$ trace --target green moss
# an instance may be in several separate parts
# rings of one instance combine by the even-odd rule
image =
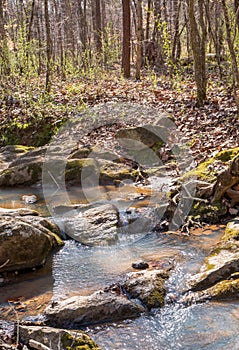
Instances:
[[[28,165],[28,172],[31,173],[31,183],[34,183],[40,180],[42,175],[42,163],[32,163]]]
[[[202,221],[208,222],[211,223],[217,223],[220,217],[226,214],[227,210],[224,204],[220,202],[216,202],[212,205],[213,204],[208,204],[204,202],[200,201],[196,201],[193,205],[191,209],[190,214],[194,219],[199,218],[201,222]]]
[[[214,158],[221,161],[225,163],[233,159],[239,152],[239,147],[238,147],[236,148],[235,148],[227,150],[222,151],[216,154]]]
[[[3,186],[11,186],[12,172],[12,170],[10,169],[7,169],[3,170],[0,174],[1,178],[2,178],[1,182]]]
[[[231,239],[238,240],[239,240],[239,226],[235,227],[233,227],[233,225],[229,223],[226,228],[225,231],[225,232],[222,238],[223,241],[227,241]]]
[[[208,261],[210,259],[205,259],[205,263],[206,267],[207,270],[211,270],[215,268],[215,265],[213,264]]]
[[[237,280],[225,280],[218,283],[214,286],[208,289],[207,292],[212,298],[217,300],[226,299],[234,299],[234,298],[238,299],[239,293],[239,279],[235,279]]]
[[[51,231],[51,234],[54,238],[56,242],[57,246],[63,246],[64,244],[64,243],[60,237],[55,233]]]
[[[68,181],[72,181],[72,180],[81,182],[81,176],[82,170],[84,167],[84,177],[86,177],[92,175],[92,173],[96,173],[96,167],[95,162],[93,158],[88,158],[84,159],[76,159],[68,160],[65,171],[65,180]]]
[[[147,299],[147,306],[149,309],[158,307],[162,307],[163,306],[165,302],[164,299],[165,295],[165,291],[163,290],[156,290],[152,292],[151,292]]]
[[[61,340],[63,347],[64,350],[98,350],[100,349],[97,345],[90,337],[85,334],[83,334],[81,333],[80,337],[74,337],[68,333],[66,333],[62,336]]]
[[[217,161],[219,161],[225,163],[233,159],[239,152],[239,147],[231,149],[222,151],[216,154],[215,156],[200,164],[194,169],[188,172],[182,176],[182,180],[188,179],[192,177],[195,177],[200,180],[205,181],[212,183],[216,180],[218,174],[218,170],[216,169],[215,171],[211,169],[210,165],[211,165]]]
[[[24,153],[22,152],[26,153],[34,149],[34,147],[25,146],[21,145],[14,145],[10,147],[14,148],[13,149],[15,153]]]

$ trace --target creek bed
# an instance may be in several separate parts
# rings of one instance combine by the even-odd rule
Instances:
[[[85,295],[115,282],[125,273],[132,270],[131,264],[142,259],[148,261],[171,259],[175,261],[175,268],[171,274],[167,284],[168,293],[165,306],[137,319],[120,322],[89,327],[85,329],[104,350],[134,350],[138,349],[153,350],[197,350],[201,349],[216,350],[222,349],[239,350],[239,302],[203,303],[186,307],[178,303],[171,303],[170,295],[178,298],[186,287],[190,276],[198,270],[202,261],[209,251],[211,246],[222,236],[223,228],[216,226],[194,232],[191,236],[168,234],[149,232],[129,234],[125,233],[120,236],[117,244],[109,247],[86,247],[72,240],[68,240],[63,248],[50,257],[46,265],[43,269],[16,276],[11,284],[0,287],[0,302],[3,308],[7,308],[7,300],[19,297],[34,300],[41,296],[46,296],[40,299],[42,304],[37,311],[42,312],[47,301],[52,300],[62,299],[75,294]],[[16,207],[25,205],[15,197],[27,192],[19,190],[6,190],[2,199],[1,206],[10,207],[13,202]],[[44,202],[40,200],[37,204],[29,207],[39,210],[43,216],[47,214]],[[23,318],[38,312],[27,308],[25,312],[19,311],[19,316]],[[79,192],[76,198],[79,202]],[[42,198],[39,190],[37,194]]]

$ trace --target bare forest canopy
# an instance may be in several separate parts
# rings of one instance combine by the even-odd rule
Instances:
[[[239,82],[238,60],[239,38],[239,0],[119,0],[0,0],[0,78],[2,87],[10,79],[44,77],[46,93],[50,91],[53,77],[64,79],[69,75],[79,77],[91,74],[94,69],[109,71],[116,70],[122,73],[125,78],[132,76],[139,80],[142,78],[142,71],[152,71],[158,74],[174,76],[184,73],[194,74],[197,90],[197,98],[199,106],[203,104],[207,96],[207,82],[213,66],[214,77],[231,89],[236,99]]]

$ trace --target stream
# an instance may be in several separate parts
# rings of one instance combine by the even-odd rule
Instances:
[[[166,264],[168,260],[174,261],[175,266],[167,283],[167,292],[165,307],[153,311],[134,320],[128,320],[120,322],[87,327],[85,331],[105,350],[134,350],[138,349],[153,350],[199,350],[203,349],[214,350],[239,350],[239,302],[209,302],[186,306],[177,302],[171,303],[172,298],[178,298],[187,285],[191,275],[197,272],[201,263],[214,243],[216,243],[223,231],[223,227],[216,226],[208,227],[201,230],[196,230],[189,236],[151,232],[147,232],[131,234],[121,234],[117,244],[105,247],[88,247],[72,240],[67,240],[64,247],[49,258],[46,265],[42,269],[23,275],[16,276],[11,284],[0,287],[0,303],[3,307],[8,300],[22,295],[27,299],[46,294],[53,300],[62,299],[75,294],[85,295],[105,287],[120,279],[121,276],[127,272],[132,271],[131,264],[140,260],[152,261],[159,260]],[[39,211],[41,215],[48,216],[49,214],[44,202],[41,190],[37,188],[1,189],[0,207],[11,208],[27,207],[19,198],[28,191],[37,195],[39,199],[37,203],[28,207]],[[84,197],[79,189],[73,189],[69,194],[72,203],[84,203]],[[114,190],[109,187],[108,191],[114,199]],[[142,189],[133,190],[142,194]]]

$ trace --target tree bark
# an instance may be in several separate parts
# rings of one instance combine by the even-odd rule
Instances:
[[[122,65],[123,73],[125,78],[129,78],[130,76],[130,49],[131,29],[131,23],[130,4],[130,0],[122,0],[123,18],[123,38],[122,59]]]
[[[194,72],[195,80],[197,88],[197,97],[198,103],[201,107],[203,105],[206,98],[206,89],[207,85],[206,70],[205,50],[206,34],[206,30],[203,15],[203,0],[198,0],[199,19],[199,26],[198,26],[195,16],[195,0],[188,0],[188,11],[190,26],[190,38],[193,55],[194,61]],[[199,30],[200,25],[201,32],[200,34]]]
[[[139,80],[140,80],[141,69],[142,55],[142,42],[141,44],[142,38],[142,0],[138,0],[137,7],[137,50],[136,69],[136,79]]]
[[[225,21],[226,28],[227,42],[231,58],[232,71],[234,87],[237,89],[239,86],[239,74],[237,60],[235,51],[232,38],[231,32],[231,28],[228,10],[225,0],[221,0],[223,10]]]
[[[46,92],[50,93],[51,85],[50,77],[51,73],[51,47],[52,49],[51,41],[50,24],[49,13],[48,4],[48,0],[44,0],[44,8],[45,20],[46,38],[46,61],[47,59],[46,66],[46,75],[45,86]]]

